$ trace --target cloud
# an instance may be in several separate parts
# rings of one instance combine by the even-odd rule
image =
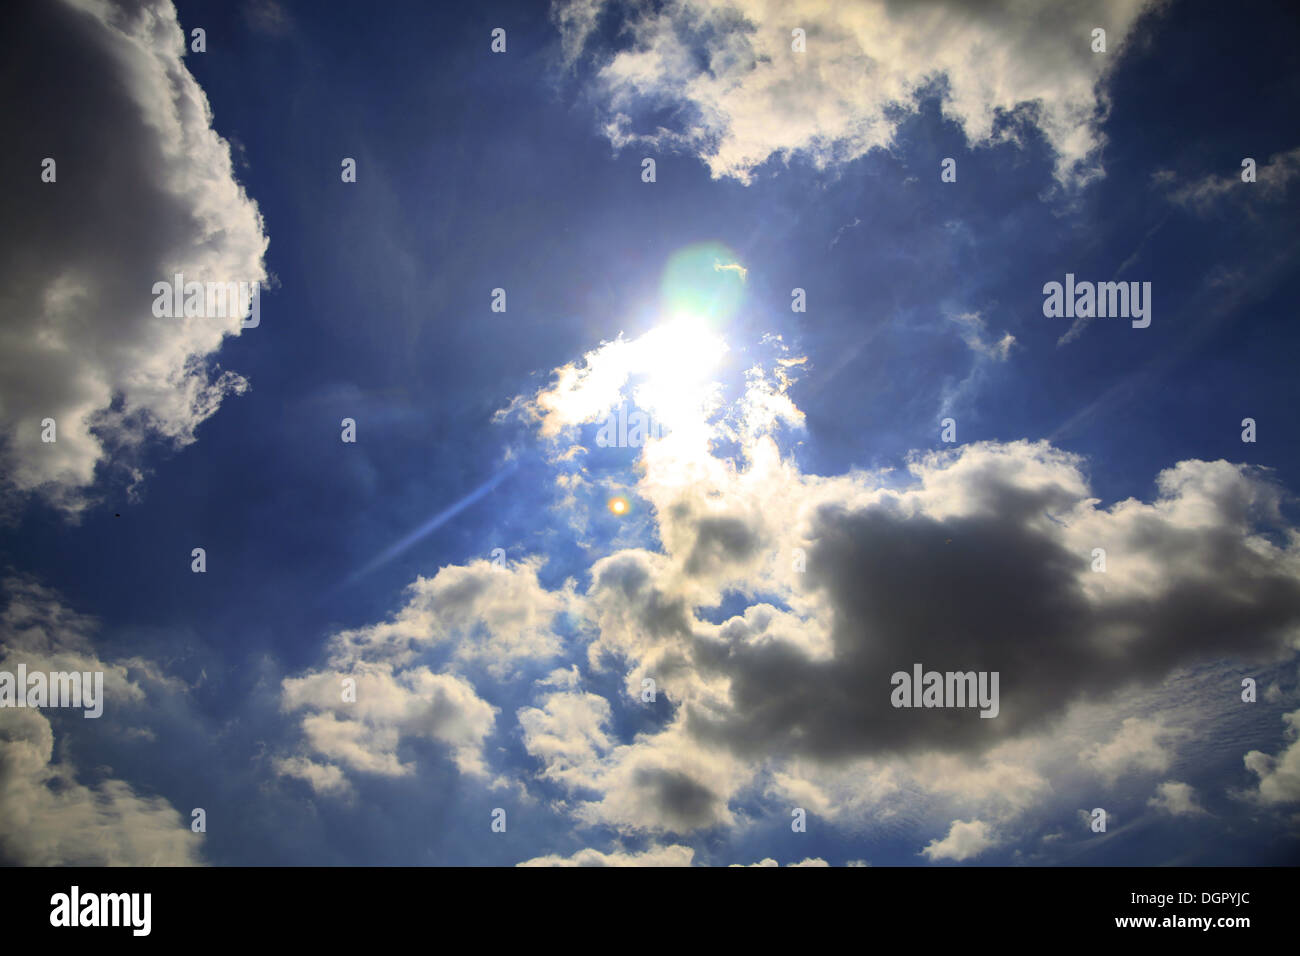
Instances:
[[[1121,728],[1110,742],[1093,744],[1080,757],[1095,770],[1112,786],[1120,776],[1132,770],[1160,773],[1166,771],[1172,763],[1173,753],[1162,743],[1183,737],[1186,733],[1166,727],[1159,722],[1132,717],[1124,720]]]
[[[601,798],[580,802],[574,809],[575,816],[586,825],[608,825],[622,832],[688,833],[736,823],[729,805],[731,798],[751,779],[753,771],[726,753],[706,748],[673,728],[661,733],[641,736],[631,744],[616,746],[565,780],[575,790],[595,790]]]
[[[786,864],[787,867],[826,867],[830,865],[823,859],[818,858],[807,858],[797,863],[794,862]],[[748,864],[747,867],[778,867],[780,864],[774,859],[769,857],[763,859],[756,863]],[[730,864],[731,867],[745,867],[745,864]]]
[[[839,824],[916,813],[898,795],[923,795],[930,813],[951,809],[999,828],[1048,796],[1066,751],[1080,770],[1114,782],[1133,768],[1164,772],[1180,726],[1147,715],[1124,722],[1078,715],[1156,687],[1189,664],[1228,658],[1274,659],[1294,649],[1300,624],[1300,536],[1280,512],[1281,490],[1264,470],[1223,461],[1183,461],[1157,474],[1151,501],[1128,499],[1104,506],[1090,489],[1086,460],[1043,441],[983,442],[911,456],[905,470],[812,476],[781,454],[779,427],[802,418],[783,380],[757,366],[731,402],[638,451],[634,499],[649,506],[656,547],[618,549],[591,564],[589,586],[571,605],[589,635],[587,666],[621,676],[623,691],[606,699],[564,684],[565,694],[519,712],[527,749],[577,799],[569,805],[577,821],[627,832],[688,833],[737,824],[741,798],[788,800]],[[894,709],[889,675],[919,662],[928,670],[998,672],[1001,680],[1000,714],[988,721],[969,708]],[[622,744],[613,731],[620,709],[637,707],[647,678],[673,708],[663,724]],[[1107,572],[1091,570],[1096,547],[1107,549]],[[625,398],[626,382],[610,391],[611,402]],[[780,416],[765,412],[788,401]]]
[[[498,566],[485,560],[441,568],[432,578],[419,577],[407,589],[407,602],[387,621],[334,633],[326,645],[326,666],[282,681],[281,706],[287,712],[299,712],[305,752],[276,758],[277,773],[306,781],[318,792],[346,796],[352,793],[343,771],[393,777],[410,776],[417,767],[398,753],[406,743],[421,740],[443,743],[461,773],[482,777],[488,773],[481,747],[495,726],[498,709],[479,696],[473,684],[455,669],[476,665],[500,681],[514,678],[521,663],[543,661],[557,656],[562,647],[551,625],[572,598],[568,591],[548,591],[538,581],[539,558]],[[345,679],[355,682],[355,700],[344,700]],[[439,671],[426,658],[439,653],[447,660]],[[548,679],[561,682],[566,672],[556,670]]]
[[[902,119],[924,90],[941,90],[944,115],[959,125],[972,147],[1017,138],[1016,121],[1037,126],[1053,151],[1057,180],[1073,186],[1100,175],[1098,152],[1104,140],[1099,127],[1108,105],[1103,88],[1142,12],[1153,5],[1142,0],[1111,0],[1091,8],[1061,0],[1028,6],[1010,1],[978,3],[901,3],[884,0],[847,4],[818,0],[677,0],[635,9],[621,4],[560,0],[551,6],[568,64],[587,51],[595,63],[590,81],[603,132],[615,147],[679,148],[698,156],[715,178],[730,177],[746,184],[768,160],[803,156],[821,170],[891,145]],[[616,14],[630,42],[616,52],[595,47],[598,17]],[[1099,25],[1107,31],[1107,53],[1092,53],[1090,32]],[[792,29],[806,32],[806,53],[792,50]]]
[[[15,74],[41,78],[34,88],[12,87],[4,111],[38,152],[7,149],[0,168],[9,187],[8,217],[22,232],[10,242],[0,275],[0,309],[6,317],[0,350],[0,455],[10,495],[36,491],[72,515],[86,507],[97,467],[112,460],[133,480],[140,477],[136,453],[147,439],[179,447],[194,441],[197,427],[217,410],[226,396],[246,390],[247,380],[211,363],[226,336],[240,334],[240,318],[156,318],[152,286],[183,272],[187,281],[264,282],[267,239],[258,208],[235,179],[228,143],[214,131],[208,99],[184,64],[185,39],[170,0],[66,0],[29,6],[24,30],[7,31],[3,58]],[[55,183],[41,182],[39,162],[46,155],[57,162]],[[56,419],[57,442],[42,442],[42,419]]]
[[[960,862],[970,859],[995,846],[997,842],[991,835],[987,824],[979,820],[973,820],[969,822],[953,821],[946,838],[933,840],[920,852],[933,862],[945,859],[949,859]]]
[[[563,46],[565,64],[572,64],[582,50],[589,36],[595,31],[605,0],[562,0],[552,3],[551,14],[560,30]]]
[[[1016,340],[1012,333],[1004,333],[1001,338],[994,341],[987,336],[987,327],[980,313],[963,313],[961,314],[949,314],[948,318],[955,323],[964,342],[973,352],[986,358],[998,361],[1005,361]]]
[[[588,866],[633,867],[688,867],[694,865],[695,850],[689,846],[675,844],[666,846],[653,846],[641,852],[627,852],[620,850],[604,852],[589,848],[581,850],[568,857],[553,855],[538,857],[516,864],[521,867],[584,867]],[[786,864],[787,867],[825,867],[829,865],[825,860],[818,858],[806,858],[800,862]],[[765,858],[759,862],[747,865],[751,867],[775,867],[780,865],[773,859]],[[746,864],[731,864],[730,867],[742,867]]]
[[[273,36],[283,36],[290,32],[295,26],[293,19],[277,0],[247,0],[244,6],[244,15],[251,28],[257,32]]]
[[[278,772],[305,780],[320,793],[348,793],[340,777],[343,769],[374,775],[396,777],[413,774],[415,767],[398,756],[400,744],[421,739],[445,744],[461,773],[484,777],[487,773],[482,754],[482,742],[494,727],[497,709],[479,697],[470,682],[456,675],[435,673],[428,666],[401,666],[357,660],[348,670],[318,671],[283,681],[281,703],[286,712],[304,711],[300,724],[307,750],[329,764],[297,755],[277,760]],[[355,700],[344,700],[345,679],[355,680]]]
[[[833,248],[839,241],[847,230],[855,228],[861,224],[862,220],[855,216],[853,222],[846,224],[838,228],[829,245],[828,248]]]
[[[418,654],[436,646],[447,646],[456,661],[483,664],[497,676],[508,676],[520,660],[545,660],[557,656],[562,646],[552,627],[557,616],[563,612],[569,600],[568,592],[544,590],[536,577],[542,559],[532,558],[499,566],[485,560],[443,567],[431,578],[420,577],[407,588],[407,603],[388,621],[340,632],[331,639],[331,659],[344,662],[352,659],[389,660],[403,665]]]
[[[1208,814],[1198,803],[1194,789],[1186,783],[1175,781],[1165,781],[1158,786],[1156,794],[1148,801],[1148,805],[1156,809],[1174,816],[1202,816]]]
[[[715,261],[714,266],[714,271],[731,271],[736,273],[743,282],[747,277],[748,270],[738,263],[730,263],[724,264],[719,261]]]
[[[1259,778],[1258,787],[1251,795],[1263,805],[1275,806],[1300,802],[1300,709],[1284,715],[1288,735],[1293,741],[1276,757],[1254,749],[1245,755],[1244,762],[1247,769]]]
[[[552,441],[576,426],[603,421],[625,398],[631,398],[641,408],[653,414],[659,423],[671,429],[693,421],[717,407],[711,378],[726,349],[725,341],[699,323],[686,318],[665,323],[630,341],[621,336],[586,353],[581,364],[569,363],[553,371],[555,381],[531,397],[519,396],[493,417],[499,422],[515,416],[538,424],[541,438]],[[671,366],[671,376],[663,374]]]
[[[988,334],[987,325],[979,312],[964,313],[946,313],[946,317],[955,327],[962,340],[975,356],[968,374],[959,381],[947,380],[942,388],[939,412],[940,417],[958,413],[988,376],[990,363],[1006,362],[1016,342],[1015,335],[1005,331],[999,339]]]
[[[1284,651],[1300,623],[1300,581],[1295,540],[1279,546],[1251,526],[1285,528],[1276,515],[1277,489],[1247,468],[1224,463],[1183,462],[1159,476],[1160,497],[1150,505],[1130,500],[1102,510],[1090,496],[1079,460],[1042,443],[972,444],[954,452],[920,456],[910,466],[918,484],[900,488],[842,487],[833,495],[825,483],[780,514],[809,555],[803,598],[825,606],[831,622],[829,658],[814,658],[784,626],[767,640],[754,640],[732,620],[711,631],[693,619],[653,644],[673,641],[698,674],[727,682],[731,707],[686,701],[687,724],[697,737],[748,754],[795,752],[823,759],[928,749],[981,750],[1060,716],[1070,702],[1161,679],[1183,662],[1228,654],[1270,656]],[[999,718],[982,721],[963,709],[897,710],[889,703],[888,676],[917,662],[938,670],[995,671],[1001,675],[1002,705]],[[757,519],[750,527],[760,552],[782,542],[779,529]],[[1113,559],[1105,576],[1090,570],[1091,549],[1105,545]],[[691,531],[674,527],[660,531],[666,544],[688,538]],[[744,509],[744,491],[722,496],[732,512]],[[672,608],[670,595],[655,599],[654,608]],[[686,508],[666,509],[671,526]]]
[[[692,865],[695,851],[691,847],[673,844],[669,846],[653,847],[639,853],[618,851],[607,853],[590,848],[581,850],[569,857],[554,855],[533,858],[515,865],[523,867],[688,867]]]
[[[1278,202],[1284,198],[1292,181],[1300,174],[1300,146],[1288,151],[1275,154],[1257,167],[1255,183],[1244,183],[1241,178],[1242,170],[1238,169],[1231,173],[1220,175],[1211,174],[1179,184],[1177,175],[1169,170],[1160,170],[1152,177],[1156,185],[1165,189],[1171,202],[1203,216],[1232,196],[1243,202],[1260,200],[1268,202]]]
[[[0,861],[22,866],[195,865],[201,863],[202,835],[190,832],[188,823],[164,797],[139,794],[128,782],[110,776],[87,786],[69,743],[77,743],[79,713],[71,720],[59,719],[61,738],[57,760],[55,756],[55,724],[44,710],[0,708]],[[106,720],[133,737],[126,713],[146,696],[140,681],[154,684],[152,667],[139,660],[107,664],[96,657],[89,639],[95,622],[64,607],[57,594],[30,581],[9,578],[3,585],[8,600],[0,620],[0,669],[13,674],[21,661],[30,671],[103,671]],[[160,690],[175,686],[164,678]]]
[[[526,751],[544,762],[546,776],[559,782],[572,780],[581,785],[587,769],[598,756],[612,749],[613,743],[605,730],[611,719],[611,709],[607,700],[595,693],[554,693],[545,699],[541,708],[523,708],[517,713]]]
[[[295,777],[304,781],[315,791],[324,794],[343,795],[351,793],[351,786],[341,767],[331,764],[318,762],[298,755],[297,757],[277,758],[273,760],[273,766],[277,774],[288,777]]]

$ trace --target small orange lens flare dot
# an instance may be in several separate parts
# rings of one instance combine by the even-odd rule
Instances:
[[[620,496],[609,499],[607,506],[614,515],[622,515],[627,513],[630,507],[628,501],[624,498]]]

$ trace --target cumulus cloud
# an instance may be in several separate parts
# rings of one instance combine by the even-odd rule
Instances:
[[[304,781],[315,791],[323,794],[346,795],[351,793],[351,785],[341,768],[337,765],[315,761],[302,756],[274,758],[272,764],[277,774],[288,777],[295,777]]]
[[[1156,793],[1147,803],[1151,807],[1174,816],[1201,816],[1208,814],[1199,804],[1194,789],[1186,783],[1175,781],[1165,781],[1158,786]]]
[[[708,639],[707,628],[692,624],[680,643],[700,673],[728,681],[731,708],[686,705],[691,729],[699,736],[750,753],[791,750],[825,758],[922,748],[979,749],[1058,717],[1070,701],[1162,678],[1183,662],[1213,655],[1276,655],[1286,648],[1300,622],[1300,586],[1295,539],[1278,546],[1251,526],[1256,516],[1267,525],[1276,519],[1277,489],[1243,466],[1185,461],[1158,477],[1159,498],[1151,504],[1128,500],[1103,510],[1089,494],[1079,460],[1042,443],[974,444],[952,453],[922,456],[911,465],[917,483],[911,487],[862,489],[870,498],[859,503],[809,494],[795,513],[808,555],[806,587],[832,614],[830,659],[813,659],[792,640]],[[890,674],[916,662],[944,671],[998,671],[1003,689],[1000,717],[981,721],[962,709],[897,710],[885,691]],[[1106,576],[1090,571],[1091,548],[1104,543],[1115,558]],[[775,532],[756,524],[750,530],[766,546]]]
[[[399,754],[405,744],[419,739],[444,744],[460,772],[481,778],[489,774],[482,752],[483,741],[495,727],[498,709],[479,696],[473,684],[455,669],[479,665],[497,679],[511,679],[521,661],[544,661],[557,655],[561,647],[552,622],[571,602],[570,592],[545,590],[537,580],[538,559],[498,565],[484,560],[440,569],[432,578],[420,577],[407,588],[407,602],[386,621],[335,633],[327,643],[325,666],[282,681],[281,706],[287,712],[299,713],[305,751],[278,757],[274,763],[279,774],[304,780],[318,792],[346,796],[353,791],[344,771],[394,777],[412,775],[416,765]],[[538,743],[538,747],[559,758],[558,743]],[[440,652],[447,660],[438,670],[427,658]],[[568,681],[565,671],[555,671],[549,681]]]
[[[553,855],[538,857],[516,864],[522,867],[685,867],[694,865],[695,850],[689,846],[674,844],[665,846],[653,846],[641,852],[628,852],[620,850],[604,852],[589,848],[581,850],[568,857]],[[799,862],[787,863],[786,867],[825,867],[830,865],[822,858],[806,858]],[[765,858],[757,863],[747,864],[751,867],[776,867],[781,864],[771,858]],[[730,864],[731,867],[744,867],[746,864]]]
[[[657,548],[624,548],[594,561],[587,590],[572,603],[591,636],[586,665],[622,675],[622,699],[587,693],[566,676],[559,692],[520,712],[526,747],[576,799],[568,806],[580,822],[630,831],[684,833],[735,824],[737,796],[758,792],[840,821],[900,812],[894,795],[915,793],[978,810],[977,822],[999,827],[1050,792],[1044,741],[1082,756],[1080,768],[1113,782],[1131,769],[1164,772],[1182,729],[1147,714],[1116,726],[1093,720],[1094,736],[1075,739],[1062,730],[1072,712],[1153,688],[1188,664],[1230,657],[1272,660],[1294,649],[1300,620],[1300,537],[1280,513],[1281,491],[1265,471],[1228,462],[1183,461],[1158,474],[1151,500],[1126,499],[1104,507],[1091,491],[1085,460],[1043,441],[983,442],[911,457],[904,472],[852,472],[834,477],[805,474],[780,449],[777,429],[801,416],[781,378],[759,368],[715,415],[640,448],[634,493],[652,513]],[[997,671],[1001,679],[1000,716],[989,721],[963,708],[898,709],[891,706],[891,675],[916,663],[937,671]],[[622,744],[613,731],[615,710],[634,705],[647,678],[672,705],[665,723]],[[1091,570],[1096,547],[1107,549],[1107,573]],[[617,403],[631,386],[621,378],[607,398]],[[763,410],[786,401],[792,412],[772,417]]]
[[[235,179],[229,145],[215,130],[207,98],[184,64],[185,39],[170,0],[62,0],[22,7],[23,28],[5,31],[4,59],[15,76],[39,78],[37,90],[11,85],[4,111],[33,149],[6,150],[0,161],[8,192],[9,241],[0,275],[0,310],[7,317],[0,335],[0,457],[10,494],[37,491],[72,514],[85,507],[98,467],[112,459],[138,480],[133,451],[150,438],[177,446],[194,441],[197,427],[216,411],[226,396],[246,390],[247,380],[211,361],[226,336],[240,334],[240,318],[156,318],[152,286],[182,272],[188,281],[253,282],[267,279],[263,259],[268,242],[258,208]],[[40,181],[44,157],[56,160],[56,182]],[[41,441],[44,418],[56,420],[57,442]]]
[[[1252,794],[1261,804],[1272,806],[1300,803],[1300,709],[1283,716],[1291,742],[1278,756],[1269,755],[1257,750],[1252,750],[1245,755],[1244,762],[1247,769],[1259,778],[1257,788]]]
[[[1134,770],[1159,773],[1169,769],[1174,755],[1168,744],[1186,734],[1155,721],[1131,717],[1124,720],[1120,729],[1109,742],[1092,744],[1081,755],[1082,759],[1099,773],[1108,783],[1113,784],[1122,774]]]
[[[583,849],[569,857],[554,855],[533,858],[515,865],[522,867],[688,867],[692,865],[695,851],[691,847],[675,844],[670,846],[654,847],[641,852],[616,851],[607,853],[592,849]]]
[[[979,820],[973,820],[969,822],[953,821],[946,838],[933,840],[920,852],[933,862],[945,859],[961,862],[977,856],[997,844],[987,824]]]
[[[600,799],[579,801],[572,811],[586,825],[606,825],[625,832],[687,833],[736,822],[728,802],[753,773],[726,753],[705,748],[678,730],[640,736],[630,744],[620,744],[608,734],[611,712],[608,702],[597,695],[562,692],[548,696],[541,707],[521,710],[519,718],[527,751],[543,763],[543,775],[564,785],[572,794],[599,792]]]
[[[26,866],[193,865],[201,862],[202,835],[192,833],[178,811],[165,798],[138,793],[127,781],[109,777],[89,786],[81,781],[82,772],[63,739],[55,760],[55,725],[44,710],[0,708],[0,861]],[[14,673],[21,662],[31,671],[100,671],[104,673],[105,720],[111,720],[129,734],[126,712],[145,698],[143,683],[156,684],[156,670],[146,662],[135,660],[107,663],[98,659],[89,640],[95,622],[66,608],[56,593],[26,580],[6,580],[7,605],[0,617],[0,670]],[[69,738],[76,743],[78,712],[70,722]],[[175,684],[161,677],[161,688],[174,688]]]
[[[401,759],[397,751],[404,740],[425,739],[445,743],[461,773],[486,775],[481,752],[482,742],[494,726],[497,709],[479,697],[470,682],[453,674],[439,674],[424,666],[396,668],[389,664],[357,661],[349,671],[320,671],[283,680],[281,706],[287,711],[304,713],[300,723],[309,751],[347,769],[382,776],[404,776],[413,772],[415,766]],[[344,789],[337,775],[318,766],[290,759],[279,764],[282,773],[303,778],[321,792],[336,792]],[[355,700],[345,699],[345,679],[355,681]]]
[[[598,756],[612,749],[613,742],[605,730],[611,719],[611,708],[606,698],[590,693],[555,693],[547,697],[540,708],[523,708],[517,713],[525,749],[544,763],[545,775],[560,782],[572,780],[579,786],[584,783],[586,770]]]
[[[569,593],[549,591],[540,585],[537,575],[541,559],[531,558],[524,561],[497,565],[485,560],[443,567],[431,578],[420,577],[407,588],[407,603],[388,621],[340,632],[331,639],[331,657],[342,662],[356,658],[405,664],[432,647],[446,646],[457,661],[481,663],[498,676],[508,675],[520,660],[546,660],[559,654],[561,642],[553,629],[555,618],[567,608]]]
[[[767,161],[801,155],[822,169],[891,145],[903,115],[914,109],[922,91],[941,91],[944,115],[959,125],[972,147],[1018,137],[1017,122],[1035,125],[1054,152],[1055,176],[1063,184],[1077,184],[1099,175],[1100,124],[1108,108],[1104,84],[1149,1],[1111,0],[1088,7],[1062,0],[1029,6],[1008,0],[974,4],[954,2],[903,3],[881,0],[848,4],[817,0],[676,0],[647,7],[588,0],[557,0],[552,7],[566,61],[572,64],[587,50],[593,59],[592,94],[599,106],[601,128],[616,149],[635,144],[658,148],[676,147],[698,155],[716,178],[730,177],[746,184]],[[618,17],[630,42],[615,52],[597,48],[593,38],[601,15]],[[1107,30],[1107,53],[1092,53],[1091,34],[1097,26]],[[806,52],[794,52],[792,30],[806,34]]]
[[[786,864],[787,867],[828,867],[829,863],[823,859],[819,858],[806,858],[799,862],[794,862]],[[758,862],[746,865],[749,867],[777,867],[781,865],[774,859],[769,857],[763,859]],[[745,867],[745,864],[730,864],[731,867]]]

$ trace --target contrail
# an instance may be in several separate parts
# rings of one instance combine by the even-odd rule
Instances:
[[[478,501],[492,490],[505,478],[516,470],[517,463],[512,461],[500,470],[491,478],[456,502],[433,516],[387,549],[362,568],[354,573],[344,582],[345,586],[353,583],[399,555],[428,535],[466,508]]]

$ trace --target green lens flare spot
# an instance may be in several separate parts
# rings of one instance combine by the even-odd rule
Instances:
[[[669,317],[686,316],[707,320],[713,327],[719,327],[729,320],[739,307],[744,295],[747,271],[734,252],[719,242],[704,242],[690,245],[674,253],[668,260],[661,284],[662,306]]]

